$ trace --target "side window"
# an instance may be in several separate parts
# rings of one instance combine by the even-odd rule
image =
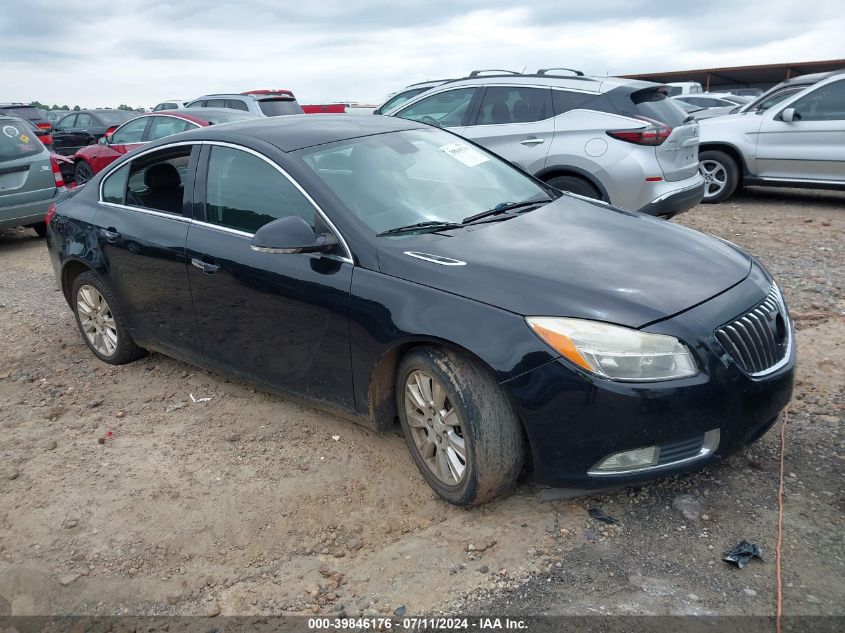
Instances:
[[[424,88],[415,88],[401,92],[389,98],[379,109],[381,112],[385,112],[399,106],[412,98],[429,89],[426,87]]]
[[[78,114],[74,128],[85,128],[89,127],[93,125],[93,121],[92,117],[88,114]]]
[[[152,121],[147,136],[147,140],[152,141],[195,128],[195,125],[184,119],[168,116],[159,116],[155,117],[151,117]]]
[[[111,143],[116,144],[123,144],[138,143],[142,142],[144,130],[150,117],[139,117],[128,122],[115,131],[111,138]]]
[[[192,146],[180,146],[175,148],[169,148],[138,158],[130,163],[124,204],[182,216],[184,187]]]
[[[74,127],[77,116],[76,114],[67,116],[60,120],[56,127],[60,130],[66,131]]]
[[[210,99],[206,101],[205,107],[209,107],[222,108],[226,107],[226,99]]]
[[[206,222],[246,232],[253,233],[266,224],[276,219],[289,216],[300,216],[311,226],[315,226],[315,211],[312,205],[288,179],[264,160],[247,152],[222,146],[212,146],[208,166],[206,212]]]
[[[103,182],[102,187],[102,201],[121,205],[125,203],[125,196],[127,177],[129,170],[128,164],[117,169],[108,175]]]
[[[462,125],[476,88],[459,88],[438,93],[422,99],[406,108],[397,114],[399,117],[445,127],[453,127]]]
[[[552,90],[552,97],[554,112],[555,116],[571,110],[578,109],[596,97],[596,95],[565,90]]]
[[[551,108],[549,102],[549,89],[522,87],[490,87],[486,89],[475,125],[502,124],[530,122],[542,120],[552,116]]]
[[[198,100],[188,104],[186,107],[189,108],[198,108],[205,107],[207,101],[203,100]]]
[[[818,121],[845,120],[845,80],[828,84],[817,89],[794,102],[791,107],[795,109],[795,119],[803,121]]]
[[[244,111],[248,111],[248,106],[243,101],[239,100],[230,99],[226,101],[226,107],[231,109],[235,109]]]

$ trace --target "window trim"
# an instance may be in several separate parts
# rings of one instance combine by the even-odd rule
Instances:
[[[98,203],[104,205],[168,218],[212,228],[243,237],[253,238],[254,234],[210,223],[181,215],[175,215],[144,208],[107,202],[103,201],[103,186],[106,181],[117,169],[131,161],[153,152],[187,145],[192,146],[221,146],[243,151],[253,155],[266,162],[275,169],[285,178],[306,198],[329,228],[335,235],[345,251],[345,255],[322,255],[355,265],[351,250],[342,234],[316,201],[287,171],[270,158],[259,152],[248,147],[234,143],[223,141],[195,140],[197,141],[179,141],[145,149],[137,153],[132,153],[129,161],[116,161],[109,166],[99,182],[98,191]]]

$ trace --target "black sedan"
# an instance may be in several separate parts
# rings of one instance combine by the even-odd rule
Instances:
[[[110,130],[133,118],[137,117],[139,113],[121,110],[100,109],[72,112],[62,118],[54,125],[52,135],[57,154],[72,156],[82,147],[95,144]]]
[[[791,323],[781,293],[765,269],[736,246],[670,223],[556,191],[481,148],[449,132],[402,119],[327,115],[282,117],[203,128],[156,141],[110,165],[55,210],[48,227],[49,254],[61,288],[90,350],[108,364],[128,363],[151,349],[254,381],[266,389],[292,394],[341,412],[383,433],[398,421],[423,478],[445,499],[460,506],[486,501],[510,488],[529,461],[538,483],[554,486],[606,487],[698,467],[753,442],[771,426],[791,396],[795,356]]]

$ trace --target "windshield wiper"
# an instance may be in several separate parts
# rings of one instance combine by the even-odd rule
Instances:
[[[460,223],[441,221],[426,221],[397,227],[386,230],[377,234],[377,236],[382,236],[399,235],[407,233],[420,232],[432,232],[447,229],[460,228],[464,225]]]
[[[466,225],[488,217],[504,214],[519,208],[539,206],[546,203],[551,202],[550,198],[528,200],[521,202],[503,202],[488,210],[467,217],[462,220],[462,225]]]

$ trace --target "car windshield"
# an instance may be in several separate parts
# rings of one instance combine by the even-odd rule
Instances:
[[[6,118],[0,120],[0,163],[11,161],[36,155],[40,153],[44,148],[34,131],[24,122]]]
[[[429,89],[431,87],[421,87],[417,88],[411,89],[399,93],[389,98],[383,105],[379,107],[379,112],[386,112],[404,103],[419,94]]]
[[[349,209],[358,218],[376,233],[420,223],[459,223],[470,217],[504,204],[550,199],[550,195],[542,186],[500,159],[444,131],[432,129],[388,133],[341,141],[299,151],[301,159]]]
[[[274,116],[296,114],[302,114],[303,110],[296,100],[288,98],[280,98],[276,99],[262,99],[257,102],[263,114],[267,116]]]
[[[787,88],[766,97],[752,102],[744,106],[741,111],[745,112],[754,110],[759,111],[765,111],[783,101],[789,97],[807,88],[808,86],[795,87]]]
[[[116,125],[127,121],[138,116],[139,112],[121,111],[97,111],[96,116],[108,125]]]

